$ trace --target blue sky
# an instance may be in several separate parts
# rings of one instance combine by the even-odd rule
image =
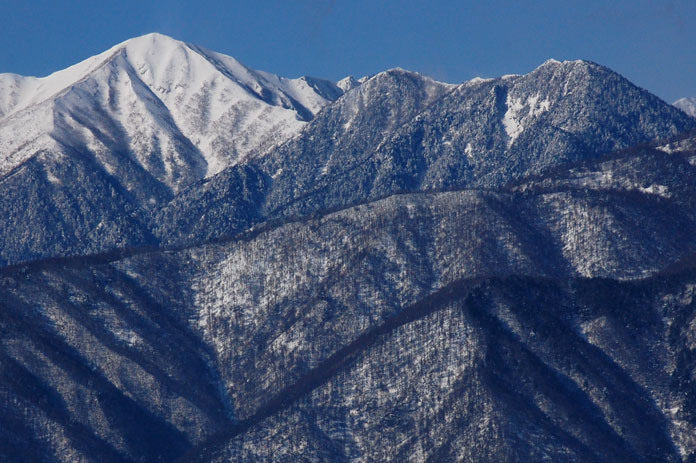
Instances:
[[[39,76],[64,68],[128,38],[155,31],[234,56],[251,67],[291,77],[306,74],[335,80],[350,74],[357,77],[397,66],[417,71],[451,82],[460,82],[477,76],[488,77],[529,71],[548,59],[588,59],[606,65],[670,102],[681,96],[696,96],[696,0],[535,1],[365,0],[282,0],[228,1],[214,0],[154,2],[146,0],[94,1],[0,0],[0,71]]]

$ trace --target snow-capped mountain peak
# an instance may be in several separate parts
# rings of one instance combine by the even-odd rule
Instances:
[[[337,86],[344,92],[346,92],[360,85],[362,83],[356,79],[352,76],[347,76],[337,82]]]
[[[673,106],[677,107],[692,117],[696,117],[696,97],[690,97],[688,98],[683,98],[679,99],[673,103]]]
[[[240,162],[253,153],[260,153],[294,135],[326,105],[344,92],[332,82],[306,77],[290,79],[251,69],[233,58],[156,33],[152,33],[128,40],[66,69],[41,78],[0,73],[0,172],[7,172],[41,150],[55,151],[67,147],[92,154],[108,173],[121,172],[133,161],[166,187],[175,192],[191,182]],[[129,190],[137,187],[127,184]]]

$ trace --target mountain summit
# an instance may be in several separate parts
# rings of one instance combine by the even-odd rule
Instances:
[[[674,102],[673,105],[680,109],[691,116],[696,118],[696,97],[692,97],[688,98],[681,98]]]
[[[183,188],[259,154],[297,134],[318,111],[344,92],[333,82],[306,77],[289,79],[249,68],[230,57],[159,34],[150,34],[127,41],[69,68],[42,78],[0,74],[0,174],[3,196],[0,207],[6,219],[0,225],[3,240],[2,255],[24,256],[21,260],[82,251],[96,251],[124,245],[156,243],[148,219],[151,210],[161,207]]]
[[[253,151],[260,152],[292,136],[325,105],[339,96],[343,92],[335,83],[311,78],[287,79],[268,73],[252,70],[231,57],[154,33],[129,40],[67,69],[43,78],[0,75],[0,141],[2,149],[1,170],[7,172],[41,150],[63,151],[69,149],[91,153],[95,162],[108,172],[120,171],[128,163],[150,175],[155,181],[175,191],[197,179],[213,175],[228,166],[241,162]]]

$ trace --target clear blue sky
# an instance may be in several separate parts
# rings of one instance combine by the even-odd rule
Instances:
[[[92,1],[78,0],[0,0],[0,71],[41,76],[70,65],[126,39],[154,31],[231,55],[250,66],[290,77],[306,74],[335,80],[350,74],[357,77],[397,66],[418,71],[452,83],[476,77],[529,72],[548,58],[565,59],[586,58],[610,67],[670,102],[681,96],[696,96],[696,0],[531,1],[397,0],[280,0],[230,1],[212,0],[155,2],[147,0]]]

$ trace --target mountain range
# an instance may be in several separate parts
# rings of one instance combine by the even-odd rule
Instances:
[[[307,77],[288,79],[248,68],[232,58],[156,33],[127,41],[70,68],[40,79],[0,73],[0,430],[0,461],[75,462],[197,461],[412,462],[467,461],[696,462],[696,197],[696,120],[688,99],[668,104],[609,69],[591,61],[548,61],[527,74],[449,84],[401,68],[336,82]]]

